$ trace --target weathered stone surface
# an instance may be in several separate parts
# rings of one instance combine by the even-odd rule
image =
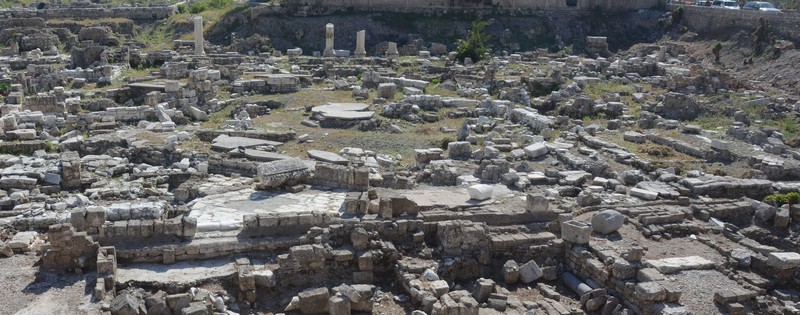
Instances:
[[[311,172],[306,163],[297,159],[290,159],[288,160],[281,160],[264,163],[258,166],[258,174],[259,182],[257,186],[260,189],[268,189],[275,188],[286,185],[292,185],[302,181],[309,177]]]
[[[529,158],[537,158],[546,154],[550,151],[549,150],[545,142],[538,142],[533,144],[532,144],[525,147],[524,150],[526,154]]]
[[[584,244],[588,243],[591,237],[592,227],[582,222],[578,221],[571,220],[561,223],[561,234],[563,239],[573,243],[580,244]]]
[[[481,201],[491,199],[495,188],[491,185],[481,184],[471,186],[467,189],[471,200],[476,200]]]
[[[609,234],[615,232],[620,229],[623,225],[625,221],[625,216],[617,211],[613,210],[604,210],[597,213],[593,216],[591,221],[592,229],[596,232],[603,234]]]
[[[527,284],[532,282],[542,277],[543,273],[541,269],[535,261],[532,260],[519,267],[520,279],[522,282]]]
[[[348,164],[349,160],[337,154],[331,152],[316,150],[307,150],[308,157],[316,160],[335,164],[344,165]]]
[[[782,270],[800,268],[800,253],[792,252],[774,252],[768,254],[767,264],[771,266]]]
[[[315,289],[308,289],[298,293],[300,310],[305,314],[321,314],[329,312],[329,292],[327,288],[317,288]]]
[[[654,260],[647,260],[646,265],[656,269],[663,274],[670,274],[686,270],[695,270],[710,269],[714,268],[715,263],[700,256],[690,256],[686,257],[677,257]]]

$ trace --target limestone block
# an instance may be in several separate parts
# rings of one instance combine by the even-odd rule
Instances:
[[[532,260],[519,267],[520,280],[524,283],[528,284],[542,277],[543,273],[541,269],[535,261]]]
[[[486,301],[491,293],[493,292],[495,284],[494,280],[481,278],[477,280],[472,292],[473,298],[480,303],[482,303]]]
[[[467,189],[471,200],[475,200],[482,201],[487,200],[492,198],[494,187],[491,185],[481,184],[471,186]]]
[[[800,253],[792,252],[773,252],[768,255],[767,264],[770,266],[783,270],[792,269],[800,267]]]
[[[523,149],[528,157],[531,158],[537,158],[546,154],[550,151],[549,150],[545,142],[538,142],[527,146]]]
[[[666,297],[666,291],[662,285],[657,282],[641,282],[636,285],[635,290],[636,295],[640,300],[647,301],[663,301]]]
[[[513,260],[508,260],[503,266],[502,272],[503,278],[505,283],[511,285],[517,283],[519,280],[520,275],[519,272],[519,265]]]
[[[448,144],[448,153],[450,159],[470,159],[472,152],[472,148],[470,143],[466,141],[458,141],[449,143]]]
[[[327,313],[329,310],[329,292],[327,288],[323,287],[323,288],[308,289],[303,291],[298,294],[300,309],[304,314],[316,314]]]
[[[328,301],[330,310],[329,311],[329,315],[347,315],[351,314],[351,308],[350,301],[347,297],[337,296],[331,296]]]
[[[630,194],[631,196],[639,198],[643,200],[650,201],[656,200],[658,197],[658,193],[656,192],[651,191],[638,188],[631,188],[630,190]]]
[[[620,229],[623,225],[625,221],[625,216],[617,211],[613,210],[603,210],[593,216],[591,221],[592,229],[596,232],[603,234],[609,234],[615,232]]]
[[[573,243],[580,244],[584,244],[588,243],[591,237],[592,229],[590,226],[580,221],[571,220],[564,222],[561,226],[561,233],[562,239]]]

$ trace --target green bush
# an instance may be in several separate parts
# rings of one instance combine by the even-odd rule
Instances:
[[[201,0],[190,4],[188,9],[189,13],[193,14],[197,14],[207,10],[212,10],[221,9],[226,7],[231,6],[235,3],[234,0]]]
[[[178,4],[177,6],[177,10],[179,14],[182,14],[186,12],[186,5],[184,4]]]
[[[720,58],[720,53],[723,47],[722,43],[721,42],[717,42],[715,46],[712,49],[712,51],[715,57],[715,62],[719,62]]]
[[[774,194],[772,195],[766,196],[763,201],[771,205],[778,207],[782,206],[782,205],[787,203],[787,199],[785,195],[781,194]]]
[[[465,40],[459,40],[456,50],[458,62],[463,62],[468,57],[474,62],[480,61],[488,51],[486,47],[489,37],[484,31],[485,27],[489,24],[487,22],[480,20],[476,20],[472,24],[468,38]]]

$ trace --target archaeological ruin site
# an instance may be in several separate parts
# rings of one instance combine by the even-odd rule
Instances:
[[[258,314],[568,315],[731,314],[800,315],[800,49],[800,17],[796,0],[775,1],[781,12],[736,9],[652,0],[269,0],[129,0],[0,0],[0,294],[0,314],[215,315]]]

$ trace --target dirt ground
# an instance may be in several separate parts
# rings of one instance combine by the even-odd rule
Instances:
[[[74,274],[62,275],[38,272],[37,257],[33,254],[15,255],[0,261],[0,292],[3,292],[3,301],[0,305],[0,314],[38,315],[47,314],[55,315],[64,314],[101,314],[98,304],[93,304],[91,291],[87,287],[87,283],[93,284],[95,279],[94,274],[78,275]],[[88,287],[94,288],[94,284]]]

